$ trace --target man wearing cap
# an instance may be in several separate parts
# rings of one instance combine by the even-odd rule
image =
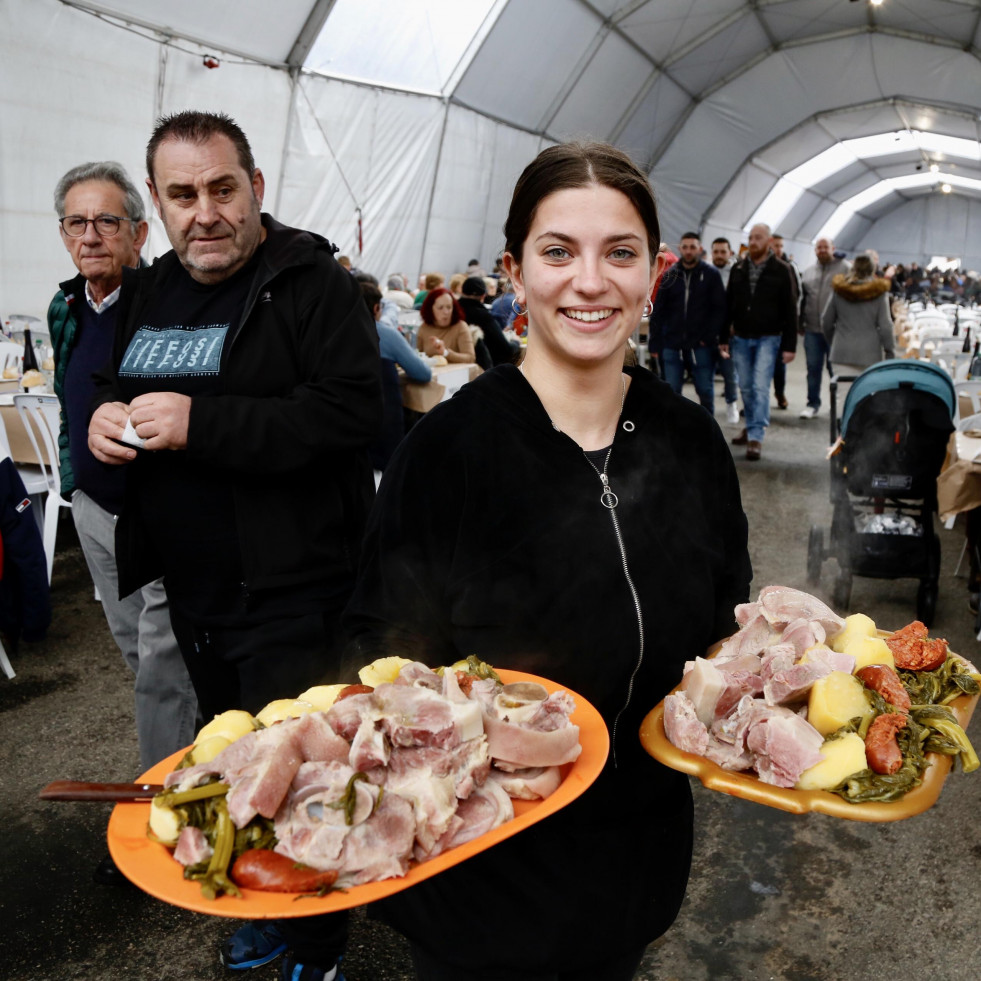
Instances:
[[[462,285],[459,303],[463,310],[467,324],[478,327],[483,331],[484,339],[493,366],[513,363],[520,350],[519,346],[513,346],[504,335],[500,323],[483,304],[486,293],[486,284],[481,276],[469,276]]]

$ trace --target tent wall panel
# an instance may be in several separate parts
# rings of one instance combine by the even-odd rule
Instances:
[[[563,140],[584,137],[607,140],[618,115],[609,111],[611,94],[615,93],[616,103],[625,104],[630,101],[650,72],[650,62],[617,34],[609,33],[577,81],[553,120],[548,123],[548,130]]]
[[[0,266],[0,316],[21,313],[43,316],[60,280],[76,273],[59,235],[52,201],[56,182],[69,168],[91,160],[114,159],[122,163],[142,190],[144,146],[153,124],[158,45],[130,34],[123,34],[88,15],[56,3],[0,3]],[[125,79],[125,98],[121,98],[121,79]]]
[[[601,21],[584,5],[574,0],[552,0],[538,3],[509,3],[502,11],[494,28],[462,77],[455,94],[456,98],[465,105],[531,130],[536,128],[592,42]]]
[[[279,212],[284,221],[325,235],[356,263],[382,280],[391,272],[404,271],[413,278],[420,266],[432,185],[436,171],[445,107],[440,99],[365,87],[313,76],[300,80]],[[358,251],[357,207],[361,207],[363,254]]]

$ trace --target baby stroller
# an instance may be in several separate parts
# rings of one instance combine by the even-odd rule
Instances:
[[[840,611],[849,607],[853,575],[883,579],[918,578],[917,618],[930,627],[937,603],[940,562],[940,540],[933,527],[933,516],[937,509],[936,480],[941,470],[957,404],[952,379],[938,366],[927,362],[897,359],[876,363],[856,377],[840,377],[831,381],[831,443],[841,442],[831,460],[830,498],[833,508],[828,547],[824,546],[824,530],[816,525],[810,529],[807,562],[807,581],[816,586],[824,559],[835,557],[839,569],[833,593],[833,606]],[[837,384],[850,381],[840,422],[837,417]]]

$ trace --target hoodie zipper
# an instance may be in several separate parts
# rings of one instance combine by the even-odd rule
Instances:
[[[614,720],[611,736],[611,750],[614,768],[617,768],[616,747],[617,732],[621,717],[631,703],[635,680],[642,663],[644,655],[644,628],[642,608],[629,568],[625,545],[616,512],[618,500],[610,485],[608,474],[608,466],[613,447],[612,443],[606,454],[602,473],[589,457],[584,457],[599,478],[603,488],[600,499],[601,503],[608,509],[620,554],[623,574],[632,598],[638,627],[638,654],[627,687],[626,699]],[[622,424],[625,431],[632,432],[635,428],[632,421],[624,420]]]

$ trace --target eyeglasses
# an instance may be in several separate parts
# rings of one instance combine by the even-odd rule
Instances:
[[[120,217],[109,214],[104,214],[91,219],[76,215],[66,216],[59,219],[59,224],[67,236],[75,238],[81,237],[85,234],[89,222],[93,224],[97,233],[103,237],[111,237],[118,233],[122,221],[136,221],[127,217]]]

